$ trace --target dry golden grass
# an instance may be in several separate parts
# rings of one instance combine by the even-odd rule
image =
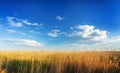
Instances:
[[[30,51],[13,51],[9,52],[0,52],[0,73],[120,73],[120,52],[110,52],[106,51],[102,52],[95,51],[83,52],[67,52],[47,51],[32,52]]]

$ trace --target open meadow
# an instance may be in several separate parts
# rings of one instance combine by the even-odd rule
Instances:
[[[0,52],[0,73],[120,73],[120,52],[114,51],[107,51],[99,52],[101,51],[78,52],[66,52],[50,51],[52,52],[46,51],[33,52],[19,51],[13,51],[9,52]]]
[[[0,73],[120,73],[120,0],[0,0]]]

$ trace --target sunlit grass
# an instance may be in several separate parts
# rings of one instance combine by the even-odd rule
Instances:
[[[100,52],[93,52],[95,51],[89,52],[62,52],[44,51],[34,52],[26,51],[12,51],[10,52],[0,52],[0,73],[120,73],[120,52],[106,52],[108,51]]]

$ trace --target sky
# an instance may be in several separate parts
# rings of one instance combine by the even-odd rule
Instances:
[[[116,0],[1,0],[0,3],[0,50],[119,50],[120,48],[120,1]]]

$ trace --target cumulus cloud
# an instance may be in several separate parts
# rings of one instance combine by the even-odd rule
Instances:
[[[40,27],[44,24],[34,23],[32,23],[27,20],[21,19],[14,17],[7,17],[8,24],[12,25],[10,26],[21,27],[25,24],[31,26],[36,26]]]
[[[107,37],[110,36],[106,33],[108,33],[108,31],[95,28],[95,26],[91,25],[78,25],[73,27],[75,29],[70,35],[69,34],[70,38],[75,38],[75,41],[73,43],[68,45],[68,46],[73,45],[73,48],[77,48],[76,47],[88,50],[88,49],[95,50],[96,50],[96,48],[99,50],[107,50],[105,49],[110,50],[114,50],[112,49],[118,50],[120,48],[119,44],[120,46],[120,36]],[[77,42],[76,40],[77,38]],[[118,49],[115,49],[116,48]]]
[[[89,39],[93,41],[101,41],[107,38],[107,31],[98,29],[95,28],[95,26],[89,25],[78,25],[74,27],[78,30],[76,31],[74,31],[71,35],[70,33],[70,37],[77,37]]]
[[[42,46],[42,44],[41,43],[34,40],[24,39],[15,39],[9,38],[11,39],[6,39],[10,42],[11,42],[16,45],[23,46],[36,47]]]
[[[63,20],[64,18],[65,17],[57,16],[56,19],[59,20]]]
[[[54,29],[56,30],[50,30],[52,31],[47,34],[47,35],[53,37],[58,37],[60,33],[60,30]]]

